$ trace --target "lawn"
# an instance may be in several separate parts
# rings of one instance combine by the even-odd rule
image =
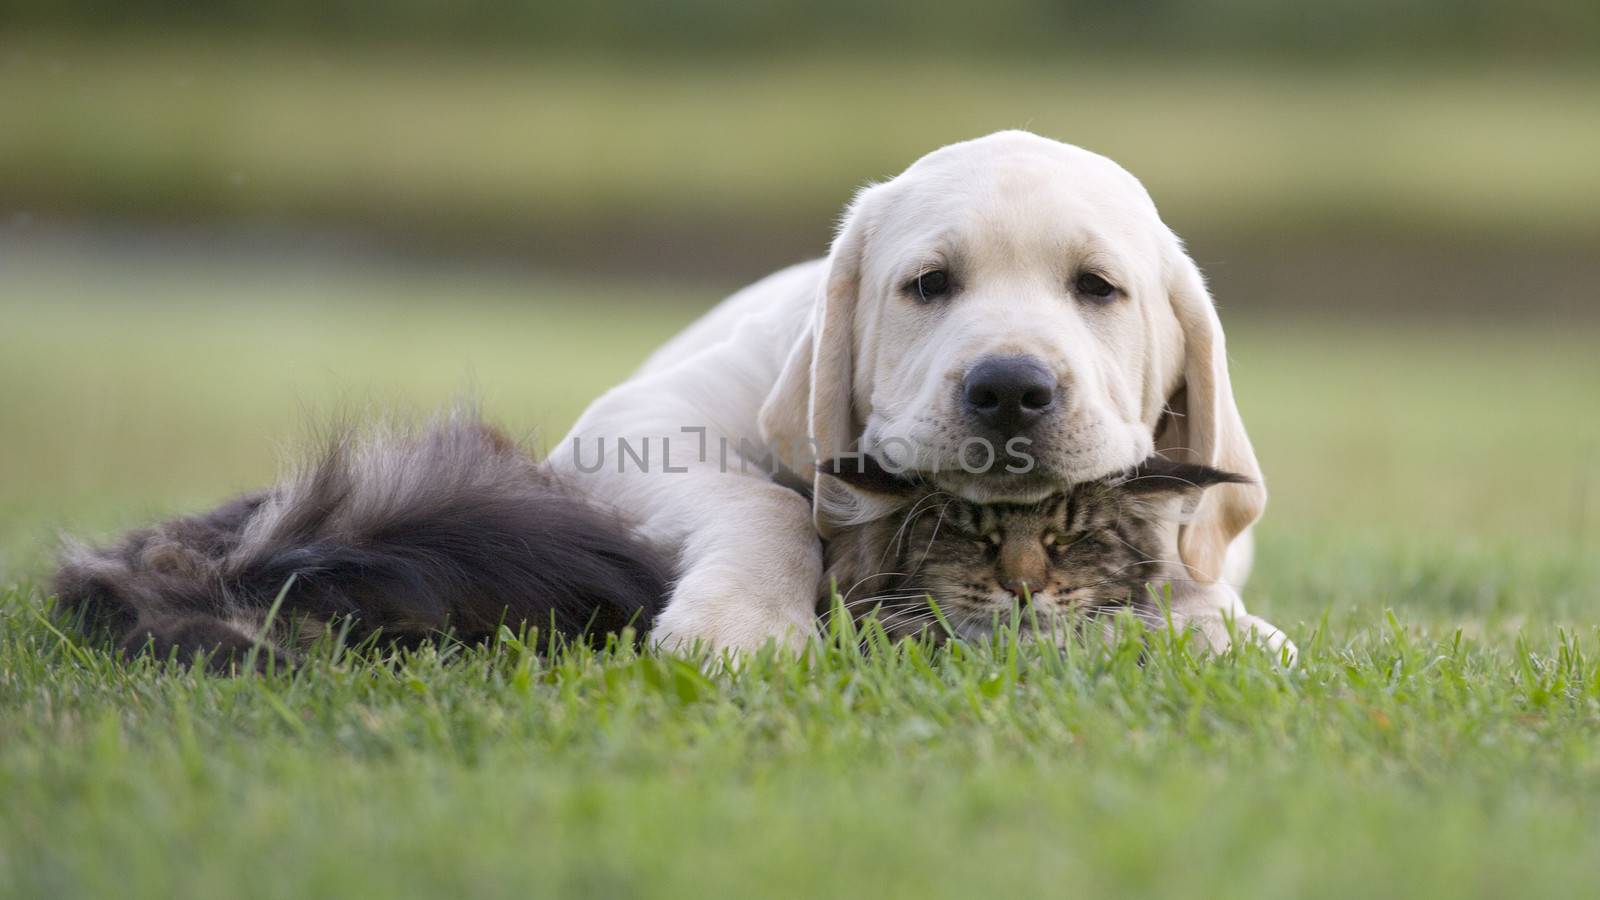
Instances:
[[[328,651],[298,674],[229,680],[112,661],[40,616],[50,536],[58,528],[101,535],[266,481],[311,416],[431,407],[467,390],[513,429],[553,439],[584,404],[717,293],[713,289],[545,280],[510,272],[213,261],[183,264],[62,252],[17,255],[0,270],[0,894],[12,896],[956,896],[1022,894],[1273,897],[1590,895],[1600,891],[1600,493],[1591,474],[1600,458],[1594,326],[1464,328],[1230,319],[1235,381],[1274,494],[1250,601],[1300,642],[1303,663],[1289,672],[1256,652],[1208,662],[1167,641],[1140,666],[1132,647],[1057,652],[1015,642],[932,653],[912,645],[863,657],[846,643],[712,677],[680,659],[577,653],[546,660],[510,640],[487,650],[427,651],[373,665]]]

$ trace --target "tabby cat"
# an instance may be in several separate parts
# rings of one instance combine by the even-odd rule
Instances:
[[[831,610],[834,591],[856,620],[875,614],[890,636],[982,637],[1017,613],[1020,627],[1076,628],[1086,620],[1124,609],[1151,626],[1163,620],[1158,598],[1166,585],[1185,590],[1190,583],[1178,558],[1175,527],[1187,500],[1211,485],[1244,482],[1243,477],[1205,466],[1151,458],[1128,472],[1086,483],[1030,504],[977,504],[938,490],[917,479],[891,474],[870,458],[823,463],[825,470],[856,490],[898,500],[897,513],[841,528],[825,544],[826,570],[819,608]]]

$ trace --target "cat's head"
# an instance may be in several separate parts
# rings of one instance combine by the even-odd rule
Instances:
[[[1246,478],[1206,466],[1151,458],[1125,473],[1078,485],[1033,504],[976,504],[936,490],[910,473],[891,473],[869,457],[825,462],[826,472],[877,501],[892,500],[893,514],[840,528],[827,542],[823,602],[830,602],[829,588],[835,586],[849,612],[859,619],[875,611],[891,636],[909,636],[926,630],[943,632],[927,599],[931,596],[955,634],[971,637],[989,632],[996,621],[1009,621],[1013,606],[1023,606],[1023,622],[1055,621],[1097,611],[1148,602],[1148,586],[1186,578],[1175,545],[1175,527],[1189,501],[1210,485],[1246,482]]]

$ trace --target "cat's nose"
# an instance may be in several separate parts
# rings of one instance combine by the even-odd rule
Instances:
[[[968,416],[991,432],[1006,438],[1023,434],[1056,407],[1058,382],[1054,373],[1039,360],[1030,356],[985,357],[969,370],[962,382],[962,404]]]
[[[1015,598],[1025,603],[1031,600],[1032,588],[1025,579],[1003,579],[1000,586]]]
[[[1007,540],[1002,545],[996,573],[1002,588],[1016,598],[1026,603],[1032,600],[1032,596],[1048,579],[1050,561],[1042,543],[1028,540]]]

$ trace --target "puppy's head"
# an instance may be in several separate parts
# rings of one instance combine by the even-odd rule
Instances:
[[[1131,175],[1103,156],[1013,131],[945,148],[922,159],[896,180],[865,192],[853,214],[866,222],[857,285],[854,399],[863,418],[861,447],[882,458],[929,473],[940,484],[969,499],[1029,499],[1133,465],[1149,454],[1165,391],[1176,387],[1181,339],[1162,284],[1163,237],[1167,235],[1146,192]]]
[[[1022,132],[1004,132],[930,153],[892,181],[863,190],[845,217],[806,337],[790,357],[761,415],[767,438],[781,442],[805,435],[826,455],[857,449],[892,467],[915,469],[932,483],[966,500],[1026,502],[1133,466],[1159,448],[1190,462],[1241,472],[1253,482],[1215,492],[1194,520],[1195,534],[1185,542],[1185,559],[1214,572],[1229,541],[1258,516],[1264,501],[1258,469],[1231,396],[1220,329],[1199,274],[1135,177],[1101,155]],[[854,492],[843,482],[824,475],[817,480],[818,524],[823,532],[856,516]]]

